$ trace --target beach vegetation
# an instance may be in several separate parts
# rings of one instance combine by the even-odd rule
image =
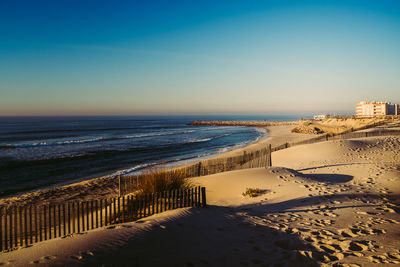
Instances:
[[[256,197],[261,194],[261,189],[257,188],[246,188],[246,191],[241,194],[245,197],[249,197],[253,198]]]
[[[138,194],[146,194],[174,190],[184,190],[193,187],[193,185],[187,177],[186,171],[183,169],[171,170],[167,170],[163,167],[151,167],[145,170],[144,170],[141,176],[143,178],[137,183]]]

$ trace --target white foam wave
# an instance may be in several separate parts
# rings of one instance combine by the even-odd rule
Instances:
[[[140,170],[144,169],[148,167],[156,165],[154,164],[156,163],[150,164],[152,163],[147,163],[145,164],[140,164],[133,167],[121,170],[119,170],[115,172],[110,175],[112,177],[116,177],[121,176],[128,175],[132,173],[138,172]]]
[[[103,141],[123,139],[128,139],[144,137],[161,136],[191,133],[196,130],[184,130],[182,131],[174,131],[154,133],[145,133],[141,134],[131,135],[112,137],[100,137],[84,139],[76,140],[51,141],[41,142],[26,143],[16,144],[7,144],[1,145],[1,147],[8,148],[26,148],[31,147],[50,146],[54,146],[67,145],[87,143]]]
[[[131,138],[149,137],[156,136],[163,136],[167,135],[182,134],[191,133],[195,131],[196,130],[185,130],[183,131],[171,131],[167,132],[151,133],[145,133],[141,134],[129,135],[121,137],[122,138],[130,139]]]
[[[187,144],[188,143],[192,143],[205,142],[219,138],[231,135],[230,133],[226,133],[228,134],[223,134],[211,137],[205,138],[196,139],[192,139],[188,140]]]
[[[192,143],[205,142],[209,141],[215,138],[203,138],[201,139],[192,139],[188,141],[188,143]]]
[[[21,148],[29,147],[48,146],[55,146],[64,145],[77,144],[95,142],[102,141],[103,139],[103,137],[97,137],[99,138],[95,138],[76,140],[70,140],[51,142],[37,142],[33,143],[13,144],[7,144],[6,146],[10,147]]]

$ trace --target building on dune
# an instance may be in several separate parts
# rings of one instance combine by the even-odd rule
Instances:
[[[394,115],[400,115],[400,105],[398,104],[394,104],[387,102],[376,102],[374,101],[372,102],[363,101],[356,104],[356,116],[359,117],[373,117],[377,116]]]
[[[328,118],[331,116],[328,114],[317,114],[319,115],[314,115],[313,118],[315,120],[323,120]]]

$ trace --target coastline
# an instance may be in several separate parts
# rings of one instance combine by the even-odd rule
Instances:
[[[65,185],[51,187],[0,199],[0,205],[19,205],[48,204],[52,203],[55,204],[73,200],[86,201],[100,196],[103,197],[113,197],[118,194],[118,189],[115,180],[118,175],[116,174],[112,174],[81,181],[79,181]],[[314,137],[314,135],[293,133],[291,131],[294,125],[284,125],[282,126],[255,127],[265,129],[267,133],[266,137],[242,147],[208,157],[201,158],[197,158],[192,162],[196,162],[205,159],[213,159],[229,157],[241,154],[244,151],[251,151],[264,148],[269,142],[274,146],[290,141],[300,140],[301,139]],[[192,163],[185,162],[185,163],[169,167],[172,168],[179,168]]]
[[[0,263],[11,263],[17,266],[25,266],[30,263],[46,265],[117,265],[129,261],[139,264],[161,266],[167,262],[172,265],[193,265],[234,266],[241,262],[245,265],[261,264],[265,265],[344,266],[353,264],[365,266],[400,263],[400,244],[398,239],[400,220],[399,200],[400,192],[399,168],[400,160],[400,136],[380,136],[341,140],[334,140],[290,147],[273,153],[274,167],[237,170],[193,178],[195,184],[207,187],[207,208],[182,208],[168,211],[138,220],[89,231],[35,244],[30,247],[0,254]],[[241,195],[247,188],[260,188],[262,193],[252,198]],[[285,138],[277,135],[279,129],[271,128],[271,142],[286,142]]]

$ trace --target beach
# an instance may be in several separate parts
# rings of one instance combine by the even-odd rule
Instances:
[[[364,1],[144,1],[23,1],[2,1],[0,12],[1,29],[0,54],[0,266],[188,266],[347,267],[400,266],[400,0]]]
[[[85,201],[100,197],[114,197],[118,195],[117,178],[108,176],[106,176],[97,178],[71,184],[37,191],[12,197],[0,199],[0,205],[9,205],[11,204],[26,205],[57,203],[61,203],[67,201]],[[277,146],[287,142],[308,139],[314,137],[314,135],[308,134],[291,133],[293,126],[287,125],[283,126],[274,126],[263,128],[268,131],[267,138],[262,139],[252,144],[214,156],[213,159],[218,159],[241,155],[245,151],[255,151],[265,148],[269,143],[273,146]]]
[[[163,266],[255,266],[297,266],[301,265],[316,266],[382,266],[400,263],[400,217],[399,213],[400,193],[400,138],[396,136],[384,136],[330,141],[291,147],[272,153],[273,167],[250,169],[220,173],[191,179],[194,183],[207,188],[207,208],[186,208],[169,211],[138,220],[36,244],[30,247],[0,254],[0,263],[21,266],[32,264],[40,266],[77,266],[81,265],[106,266]],[[257,148],[269,143],[276,145],[298,138],[303,139],[310,135],[299,135],[290,132],[289,126],[273,126],[268,128],[270,137],[239,150],[228,152],[233,154]],[[258,188],[262,191],[258,197],[251,198],[241,195],[247,188]]]

